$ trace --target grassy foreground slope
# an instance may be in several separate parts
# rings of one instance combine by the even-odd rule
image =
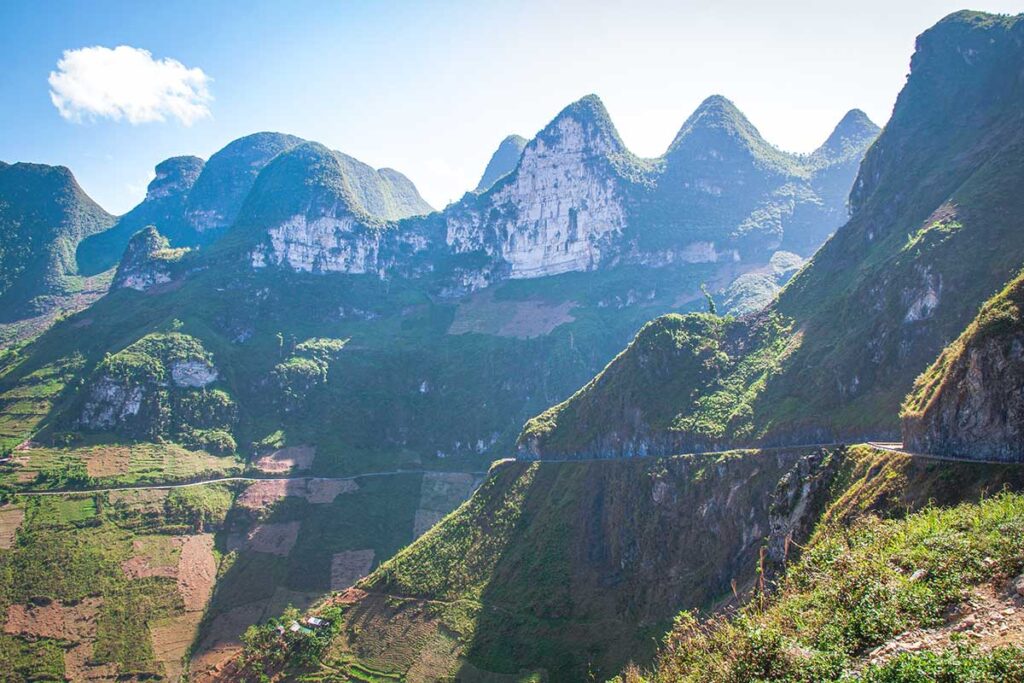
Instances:
[[[1024,638],[1015,625],[1020,608],[1012,580],[1024,571],[1024,496],[1001,488],[1019,492],[1023,477],[1019,467],[939,463],[922,464],[907,457],[860,447],[853,449],[845,486],[825,514],[800,560],[790,567],[772,595],[752,602],[729,617],[702,618],[687,611],[678,616],[652,671],[631,667],[619,680],[630,682],[738,681],[1010,681],[1024,678]],[[987,634],[987,619],[993,619],[993,634]]]
[[[528,422],[519,440],[524,451],[540,457],[613,455],[635,452],[670,453],[729,443],[804,443],[897,433],[899,404],[917,376],[972,319],[980,305],[1018,271],[1024,256],[1024,231],[1019,230],[1024,201],[1019,189],[1024,183],[1024,127],[1020,126],[1024,92],[1020,66],[1024,61],[1024,18],[962,12],[949,16],[919,37],[907,84],[899,96],[891,121],[867,153],[851,195],[852,217],[793,279],[765,314],[721,325],[733,330],[728,345],[713,338],[683,347],[647,350],[644,334],[579,394]],[[616,364],[644,365],[669,358],[660,375],[632,394],[617,379]],[[699,367],[695,383],[678,383],[676,370],[687,372]],[[698,323],[669,320],[657,325],[682,328]]]

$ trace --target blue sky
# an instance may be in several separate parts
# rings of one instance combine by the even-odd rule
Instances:
[[[943,0],[776,1],[668,1],[374,2],[6,2],[0,4],[5,39],[0,45],[0,159],[69,165],[87,191],[108,210],[121,214],[141,199],[156,162],[179,153],[207,157],[235,137],[260,130],[278,130],[317,140],[376,166],[391,166],[407,174],[437,208],[474,186],[491,152],[507,133],[532,136],[566,104],[593,91],[602,97],[626,143],[638,154],[654,157],[662,152],[686,117],[707,96],[716,92],[733,99],[770,141],[794,152],[814,149],[849,108],[860,107],[882,125],[905,78],[916,35],[962,4]],[[64,118],[51,101],[48,80],[65,50],[124,45],[147,50],[155,60],[172,59],[209,77],[209,114],[186,125],[172,116],[162,123],[84,117],[78,122]],[[1022,11],[1018,2],[979,0],[971,8],[999,12]]]

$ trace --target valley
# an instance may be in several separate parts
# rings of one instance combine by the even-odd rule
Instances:
[[[206,158],[178,153],[156,164],[141,203],[117,217],[98,207],[66,167],[0,161],[0,679],[14,681],[304,682],[473,681],[664,683],[671,681],[911,682],[1024,680],[1024,235],[1024,17],[961,10],[921,32],[890,119],[879,129],[861,109],[850,109],[811,151],[797,155],[771,144],[732,101],[718,94],[701,100],[658,157],[631,152],[600,97],[589,94],[562,107],[533,137],[505,136],[473,189],[436,210],[408,177],[300,135],[259,131],[232,140]]]

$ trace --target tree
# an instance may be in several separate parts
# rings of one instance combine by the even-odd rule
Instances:
[[[712,296],[708,290],[706,284],[702,283],[700,287],[703,294],[706,300],[708,312],[713,315],[717,315],[717,309],[716,305]]]

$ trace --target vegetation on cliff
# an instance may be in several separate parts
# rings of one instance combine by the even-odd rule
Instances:
[[[901,414],[905,447],[915,451],[991,459],[1021,461],[1024,457],[1024,435],[1020,432],[1024,418],[1024,402],[1019,395],[1024,379],[1024,333],[1021,311],[1024,300],[1024,275],[1015,278],[999,293],[984,304],[977,316],[962,334],[941,352],[938,358],[916,381],[912,390],[905,400]]]
[[[1009,475],[1019,491],[1020,472],[965,465],[954,474],[947,465],[932,465],[946,484],[928,477],[904,455],[895,457],[860,447],[851,455],[855,462],[837,498],[797,563],[791,566],[771,595],[759,597],[733,615],[704,618],[685,611],[677,619],[650,674],[633,670],[623,677],[625,681],[687,681],[968,680],[989,681],[1014,680],[1024,673],[1024,648],[1011,647],[986,653],[964,648],[924,653],[911,651],[883,662],[867,663],[868,653],[902,633],[921,628],[919,639],[948,623],[949,609],[967,600],[978,586],[996,585],[1001,592],[1003,584],[1024,572],[1024,498],[1017,492],[977,498],[972,482],[994,487],[1001,476]],[[927,678],[924,673],[959,672],[965,678]],[[906,508],[888,495],[913,496]]]

